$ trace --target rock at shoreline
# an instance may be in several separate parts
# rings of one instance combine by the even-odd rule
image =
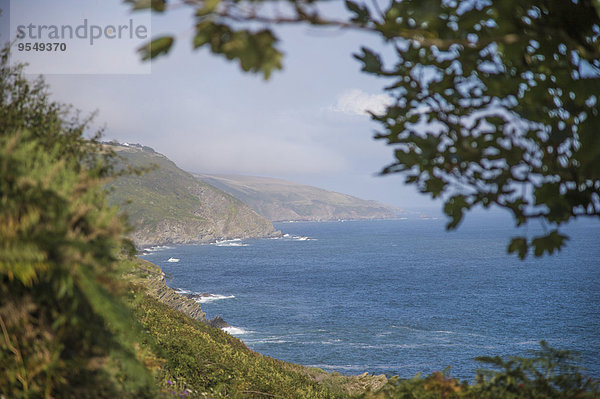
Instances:
[[[226,328],[231,326],[219,316],[210,320],[206,318],[198,299],[215,296],[213,294],[205,293],[181,293],[167,286],[165,276],[160,267],[142,259],[138,259],[138,269],[145,274],[144,278],[137,281],[146,287],[147,293],[151,295],[172,308],[181,312],[196,320],[200,321],[216,328]]]
[[[225,328],[226,328],[231,326],[220,317],[221,316],[217,316],[206,323],[213,327],[222,329]]]
[[[183,293],[182,296],[198,301],[203,299],[204,298],[209,298],[214,296],[213,294],[207,293]]]

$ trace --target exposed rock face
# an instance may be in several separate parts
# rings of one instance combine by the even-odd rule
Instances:
[[[201,304],[190,298],[185,297],[166,285],[165,275],[161,271],[160,274],[148,278],[145,284],[148,293],[167,305],[197,320],[208,323],[205,313],[201,310]]]
[[[146,292],[168,306],[183,313],[192,318],[217,328],[226,328],[231,326],[226,321],[219,316],[209,320],[201,308],[201,304],[196,300],[205,296],[210,296],[210,294],[181,294],[166,285],[165,275],[158,266],[142,259],[138,259],[138,268],[142,277],[136,280],[137,284],[143,286]]]
[[[130,235],[132,239],[138,248],[156,245],[181,244],[197,244],[214,242],[220,240],[224,240],[238,238],[250,238],[277,237],[281,236],[281,232],[276,230],[272,227],[257,225],[251,222],[244,225],[216,226],[210,226],[205,222],[192,219],[186,220],[180,220],[164,219],[157,223],[148,225],[143,223]]]
[[[190,317],[216,328],[224,328],[231,327],[220,315],[210,320],[206,318],[206,314],[202,311],[202,307],[198,301],[201,297],[210,296],[210,294],[182,294],[167,286],[165,275],[157,265],[138,258],[138,269],[141,276],[134,280],[136,284],[143,286],[147,294],[156,298],[166,305],[185,314]]]
[[[216,316],[216,317],[212,319],[207,323],[210,325],[216,328],[226,328],[231,326],[226,322],[220,316]]]

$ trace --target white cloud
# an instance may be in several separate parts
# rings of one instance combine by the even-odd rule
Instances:
[[[381,114],[385,112],[385,108],[393,102],[392,98],[386,94],[369,94],[364,92],[359,89],[353,89],[342,92],[337,98],[337,103],[330,108],[334,111],[354,115],[369,115],[368,111],[370,111],[376,114]]]

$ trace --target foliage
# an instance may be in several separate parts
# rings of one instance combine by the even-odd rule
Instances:
[[[384,173],[404,172],[407,181],[433,197],[442,196],[445,201],[444,211],[451,218],[447,228],[455,228],[462,219],[464,212],[476,206],[499,206],[512,212],[517,226],[535,218],[557,226],[579,216],[600,216],[600,155],[598,97],[600,90],[600,17],[590,1],[531,1],[478,2],[410,1],[392,3],[381,20],[370,22],[379,33],[396,46],[396,64],[387,66],[378,55],[365,48],[357,57],[363,64],[363,71],[390,79],[387,91],[396,100],[383,115],[372,116],[384,129],[376,138],[384,139],[395,148],[396,161],[385,169]],[[514,238],[508,252],[517,252],[522,259],[531,246],[536,256],[563,248],[567,237],[551,228],[542,236],[529,240],[525,237]],[[404,40],[401,33],[406,30],[423,31],[423,40]]]
[[[192,44],[195,49],[207,46],[212,53],[223,56],[229,60],[237,60],[243,70],[263,74],[264,78],[268,79],[273,71],[282,69],[282,53],[277,48],[278,39],[270,29],[253,29],[236,27],[230,24],[220,22],[221,18],[219,0],[188,2],[196,5],[194,14],[195,22],[195,33]],[[138,50],[144,60],[151,59],[169,52],[174,43],[175,39],[172,35],[165,35],[156,38],[142,47]],[[133,10],[151,9],[156,12],[164,12],[166,8],[166,0],[124,0],[133,5]]]
[[[322,398],[349,397],[343,385],[352,380],[349,376],[338,379],[321,371],[312,371],[301,366],[286,363],[251,351],[239,340],[222,331],[192,319],[161,303],[138,288],[134,308],[147,334],[141,342],[142,347],[150,348],[162,362],[156,376],[162,392],[193,397],[243,397]],[[335,383],[329,384],[322,381],[334,378]]]
[[[205,220],[193,213],[202,207],[201,200],[190,192],[188,187],[194,186],[197,182],[192,176],[182,171],[174,164],[163,156],[154,152],[148,152],[144,150],[123,148],[116,148],[116,152],[120,159],[119,165],[125,164],[138,169],[155,167],[146,173],[139,175],[126,175],[112,181],[108,185],[110,193],[109,199],[111,203],[119,206],[128,215],[129,219],[140,227],[146,226],[155,227],[161,220],[168,219],[176,220],[191,219],[201,221]]]
[[[462,384],[457,380],[446,377],[444,373],[438,372],[426,377],[418,375],[410,379],[402,379],[398,377],[392,377],[384,387],[375,392],[368,392],[363,395],[363,398],[374,399],[397,398],[398,399],[442,399],[457,398],[461,397],[468,385]]]
[[[476,360],[492,365],[496,370],[479,370],[474,383],[470,385],[448,377],[443,373],[436,373],[424,378],[419,375],[412,379],[400,379],[396,377],[390,380],[386,386],[376,392],[369,392],[364,395],[365,398],[409,398],[413,399],[446,398],[490,398],[527,398],[531,399],[570,398],[600,398],[600,390],[597,382],[581,374],[579,369],[574,366],[574,356],[571,352],[552,349],[542,340],[540,350],[535,352],[532,357],[512,357],[505,360],[499,357],[481,357]]]
[[[106,150],[99,141],[102,131],[97,132],[87,139],[84,134],[88,130],[94,115],[82,118],[79,112],[66,105],[51,100],[47,85],[41,77],[35,80],[30,81],[24,78],[24,65],[9,65],[9,47],[5,47],[0,52],[0,126],[2,135],[15,134],[21,131],[27,131],[30,138],[36,140],[40,148],[48,152],[59,150],[61,156],[72,170],[79,171],[85,168],[88,174],[101,178],[109,176],[114,174],[113,165],[115,154]]]
[[[185,0],[183,4],[192,8],[197,20],[195,45],[211,44],[211,51],[240,61],[243,70],[262,71],[267,78],[271,70],[280,68],[272,25],[291,23],[306,23],[362,30],[378,36],[389,45],[383,52],[364,47],[354,56],[362,63],[362,71],[390,81],[386,91],[393,101],[383,114],[371,116],[382,127],[376,138],[384,140],[395,149],[395,161],[383,170],[382,174],[403,173],[408,184],[416,185],[421,192],[445,200],[444,210],[450,219],[447,229],[456,229],[467,211],[476,207],[499,207],[510,211],[518,227],[531,220],[540,220],[547,231],[539,237],[514,237],[507,249],[524,258],[531,248],[536,256],[560,250],[569,238],[558,231],[561,224],[582,216],[600,217],[600,137],[597,133],[600,123],[600,3],[596,0],[564,1],[542,0],[511,1],[437,0],[394,0],[382,6],[378,2],[346,0],[348,19],[337,20],[320,12],[318,5],[326,1],[291,0],[286,7],[276,2],[256,0]],[[137,9],[151,8],[158,13],[169,9],[165,1],[128,0]],[[246,25],[263,27],[260,34],[269,39],[250,41],[253,34],[235,29]],[[168,52],[162,44],[157,51],[145,58]]]
[[[472,389],[477,397],[486,398],[502,397],[507,398],[515,397],[538,398],[556,398],[575,397],[579,398],[594,397],[600,397],[600,392],[597,382],[581,374],[579,368],[575,365],[576,357],[569,351],[552,349],[546,342],[542,341],[540,350],[535,352],[532,358],[512,357],[506,360],[496,357],[481,357],[476,359],[500,370],[480,370]]]
[[[0,392],[12,398],[43,397],[113,398],[128,395],[146,397],[152,394],[152,382],[146,370],[138,361],[134,343],[135,322],[126,306],[119,301],[120,286],[115,280],[119,274],[118,259],[130,248],[122,239],[124,229],[117,215],[117,210],[106,205],[102,184],[111,169],[106,162],[108,154],[98,155],[99,144],[95,139],[86,140],[83,135],[89,121],[68,117],[68,109],[49,100],[46,87],[40,79],[31,85],[22,75],[22,68],[8,65],[8,49],[1,54],[0,77],[0,360]]]

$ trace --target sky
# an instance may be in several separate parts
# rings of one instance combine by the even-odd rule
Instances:
[[[210,54],[207,50],[192,51],[191,44],[193,29],[192,11],[186,8],[151,17],[151,36],[169,33],[176,35],[176,44],[168,56],[153,60],[149,69],[136,58],[135,49],[140,43],[123,41],[117,49],[95,45],[92,58],[87,53],[63,68],[87,61],[86,69],[44,75],[55,100],[71,104],[85,113],[99,111],[94,124],[105,129],[105,138],[146,145],[167,156],[184,170],[200,173],[228,173],[281,178],[383,202],[411,211],[439,212],[441,204],[420,193],[412,186],[404,185],[402,175],[376,176],[382,168],[393,161],[393,149],[372,137],[379,127],[364,110],[381,111],[389,99],[382,90],[386,82],[360,73],[360,63],[351,57],[362,45],[381,46],[379,39],[360,33],[302,26],[278,28],[284,57],[284,69],[265,82],[260,75],[242,73],[236,64]],[[105,23],[131,18],[130,9],[118,0],[62,0],[58,2],[43,0],[18,0],[32,5],[24,14],[32,20],[43,21],[51,12],[75,21],[90,13]],[[15,18],[5,11],[0,18],[2,42],[8,37]],[[138,63],[139,71],[124,68],[132,62]],[[106,68],[111,73],[97,73],[95,66]],[[8,0],[0,0],[2,11],[8,9]]]

